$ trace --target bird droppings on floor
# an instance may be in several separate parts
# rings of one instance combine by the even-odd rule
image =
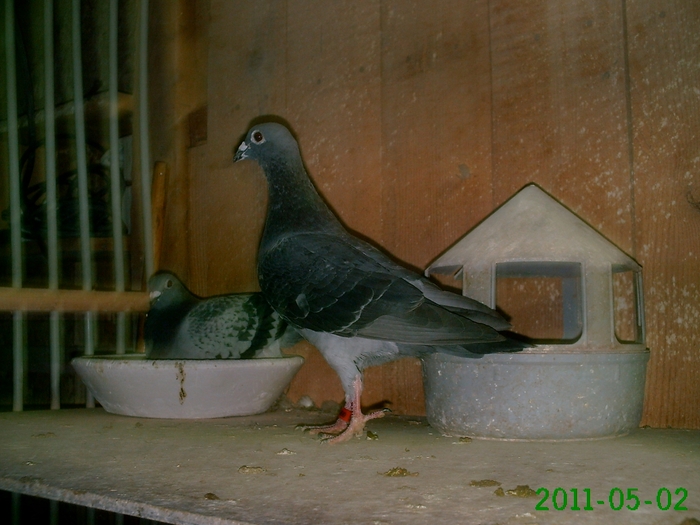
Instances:
[[[293,430],[296,424],[329,421],[327,412],[289,407],[257,416],[193,421],[133,418],[111,415],[100,409],[0,413],[0,488],[173,523],[203,524],[349,524],[381,523],[388,524],[457,523],[491,525],[551,525],[573,524],[696,525],[700,515],[700,431],[641,429],[628,436],[609,440],[548,443],[509,442],[474,439],[466,446],[453,446],[458,438],[439,435],[421,418],[390,415],[367,424],[381,439],[355,438],[346,443],[323,446],[315,436]],[[631,488],[642,502],[636,510],[626,495]],[[547,499],[526,496],[543,488],[550,492]],[[673,510],[680,502],[679,486],[688,491],[681,510]],[[591,510],[583,512],[589,490]],[[658,508],[666,505],[666,497],[671,497],[669,511]],[[31,437],[51,433],[51,438]],[[572,488],[578,490],[576,504]]]
[[[418,472],[410,472],[406,469],[402,467],[394,467],[385,472],[379,474],[389,477],[399,477],[414,476],[418,476]]]
[[[482,480],[472,480],[469,484],[470,486],[477,487],[487,487],[500,486],[501,484],[500,482],[493,480],[488,479],[484,479]]]
[[[47,432],[45,433],[41,433],[33,435],[32,437],[37,438],[47,438],[56,437],[56,435],[52,432]]]
[[[516,488],[507,490],[505,492],[506,495],[524,498],[531,497],[538,497],[538,493],[527,485],[518,485]]]
[[[262,467],[258,466],[250,466],[244,465],[240,467],[239,466],[238,472],[242,474],[261,474],[266,472],[266,469]]]

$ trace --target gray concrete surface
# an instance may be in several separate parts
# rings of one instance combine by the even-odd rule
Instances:
[[[595,441],[544,443],[467,440],[439,435],[422,418],[390,416],[367,425],[378,439],[359,438],[343,445],[327,445],[294,428],[298,422],[321,422],[330,416],[302,410],[272,412],[261,416],[193,421],[144,419],[110,415],[99,408],[0,414],[0,488],[174,523],[193,524],[265,524],[288,523],[313,524],[399,524],[448,523],[496,525],[573,524],[693,524],[700,518],[700,431],[641,429],[626,437]],[[549,489],[548,510],[535,510],[541,497],[497,496],[494,491],[514,489],[520,485]],[[640,497],[639,509],[611,511],[609,495],[615,487]],[[472,486],[471,481],[495,480],[500,486]],[[662,506],[671,495],[671,509],[659,510],[657,496],[660,490]],[[585,511],[585,489],[590,489],[592,510]],[[565,510],[554,510],[551,495],[559,487],[557,504]],[[384,474],[398,468],[409,475],[392,477]],[[578,488],[578,510],[573,510],[572,491]],[[689,510],[673,510],[683,497],[682,487],[688,493],[681,505]],[[613,505],[617,505],[620,493],[614,491]],[[623,503],[634,507],[633,498]],[[566,490],[566,506],[561,498]]]

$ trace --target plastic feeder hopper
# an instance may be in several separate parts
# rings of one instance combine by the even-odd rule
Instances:
[[[638,263],[536,185],[528,185],[490,215],[428,267],[425,275],[445,274],[460,280],[463,293],[505,313],[514,324],[514,331],[531,337],[536,346],[519,353],[487,355],[480,359],[466,359],[437,353],[423,360],[423,372],[428,422],[443,433],[478,438],[512,440],[549,440],[594,439],[622,435],[638,427],[641,418],[648,353],[645,343],[641,268]]]

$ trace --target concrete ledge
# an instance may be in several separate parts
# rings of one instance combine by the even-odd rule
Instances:
[[[642,429],[626,437],[593,442],[539,443],[483,441],[441,436],[421,418],[389,417],[368,424],[377,440],[359,439],[341,445],[321,445],[316,438],[294,429],[297,423],[331,420],[330,415],[306,411],[274,412],[258,416],[193,421],[145,419],[111,415],[100,409],[0,413],[0,488],[167,522],[187,524],[364,523],[564,524],[680,524],[684,519],[700,517],[700,431]],[[496,496],[496,487],[471,486],[472,480],[496,480],[505,491],[521,485],[553,491],[561,486],[570,499],[564,510],[553,510],[551,495],[546,504],[550,511],[535,510],[541,497]],[[635,510],[610,510],[609,493],[616,486],[626,494],[628,488],[637,488],[640,499],[654,501]],[[673,492],[681,486],[689,492],[684,504],[688,511],[658,510],[656,494],[663,487],[670,489],[674,505],[681,498]],[[580,508],[584,506],[583,489],[591,489],[593,511],[571,510],[572,488],[578,488]],[[382,475],[393,470],[404,477]]]

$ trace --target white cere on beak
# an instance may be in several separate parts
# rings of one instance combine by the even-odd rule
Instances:
[[[152,301],[158,298],[162,293],[163,292],[157,291],[153,291],[149,294],[151,302]]]
[[[240,144],[240,145],[237,151],[237,152],[240,156],[241,159],[243,159],[247,156],[245,152],[249,149],[248,145],[245,141]]]

